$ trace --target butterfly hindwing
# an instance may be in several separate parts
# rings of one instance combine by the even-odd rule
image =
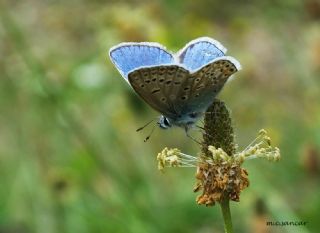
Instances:
[[[115,65],[118,70],[127,81],[128,77],[128,74],[133,70],[137,69],[141,67],[150,66],[154,66],[166,64],[171,64],[174,62],[174,58],[172,54],[165,50],[163,46],[157,43],[150,43],[144,42],[142,43],[122,43],[115,47],[111,48],[109,54],[112,61]]]
[[[194,73],[191,74],[186,83],[181,89],[183,90],[187,89],[182,96],[184,96],[181,104],[181,99],[174,105],[179,105],[184,107],[179,111],[183,115],[188,114],[194,112],[204,112],[212,102],[218,94],[230,76],[238,70],[239,68],[235,60],[225,57],[208,64]]]
[[[128,75],[130,83],[139,96],[147,102],[151,107],[168,117],[174,119],[178,116],[186,115],[195,112],[204,112],[212,102],[216,96],[220,91],[230,76],[238,70],[238,67],[235,61],[228,57],[224,57],[208,64],[197,71],[193,73],[191,73],[182,67],[176,65],[149,67],[139,69],[132,72]]]
[[[169,65],[165,66],[147,67],[132,71],[128,76],[130,84],[133,88],[145,102],[146,102],[153,108],[166,116],[174,119],[177,115],[180,108],[176,103],[177,103],[176,99],[181,88],[181,84],[187,80],[190,75],[190,73],[182,67],[175,65]]]

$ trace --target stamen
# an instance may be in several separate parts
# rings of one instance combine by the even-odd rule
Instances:
[[[263,130],[260,130],[258,135],[244,150],[240,152],[235,155],[235,158],[242,162],[245,160],[250,160],[256,158],[265,158],[269,160],[270,161],[276,161],[280,160],[280,152],[279,148],[271,146],[271,139],[267,134],[266,130],[262,129]]]

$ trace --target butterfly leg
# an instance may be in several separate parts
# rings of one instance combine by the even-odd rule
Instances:
[[[198,127],[199,129],[204,131],[206,129],[204,127],[197,125],[196,124],[197,129]]]
[[[218,114],[220,113],[216,111],[212,111],[210,112],[206,112],[203,114],[209,114],[210,115],[214,114]]]
[[[199,131],[203,134],[207,136],[212,137],[212,135],[211,135],[206,132],[205,133],[205,128],[201,126],[196,125],[196,126],[199,130],[197,131]]]
[[[185,132],[187,136],[188,137],[198,144],[201,145],[201,143],[189,134],[189,127],[187,126],[185,126]]]

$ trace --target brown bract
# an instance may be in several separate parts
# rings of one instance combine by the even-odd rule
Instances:
[[[203,204],[207,206],[212,206],[217,202],[221,202],[223,198],[227,198],[234,201],[239,201],[240,193],[244,189],[249,186],[248,174],[246,170],[240,167],[239,163],[235,161],[234,163],[224,162],[219,163],[215,164],[203,163],[199,163],[197,170],[196,177],[198,181],[194,189],[194,192],[202,191],[202,194],[197,197],[196,202],[199,204]]]

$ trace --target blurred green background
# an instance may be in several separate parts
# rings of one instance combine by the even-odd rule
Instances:
[[[137,133],[136,129],[158,114],[137,97],[113,66],[108,57],[108,51],[111,46],[124,41],[158,41],[173,51],[177,51],[189,41],[200,36],[210,36],[220,41],[228,50],[227,54],[236,57],[244,68],[226,85],[219,98],[226,102],[232,113],[239,150],[251,142],[260,128],[266,128],[273,140],[273,145],[280,147],[283,159],[278,163],[271,163],[265,160],[254,160],[245,163],[251,184],[242,194],[240,203],[231,203],[235,232],[320,232],[320,163],[320,87],[320,4],[318,0],[227,1],[199,0],[130,1],[76,0],[61,1],[57,0],[2,0],[0,6],[0,233],[128,232],[139,233],[196,232],[200,233],[223,232],[223,225],[219,207],[208,208],[195,204],[196,194],[192,192],[195,181],[195,168],[169,169],[163,174],[157,170],[156,155],[165,147],[177,147],[187,154],[196,155],[200,147],[185,136],[183,130],[177,128],[169,131],[156,130],[149,142],[142,142],[151,128]],[[291,221],[298,220],[307,221],[306,227],[266,227],[266,221]],[[199,139],[201,134],[193,133]]]

